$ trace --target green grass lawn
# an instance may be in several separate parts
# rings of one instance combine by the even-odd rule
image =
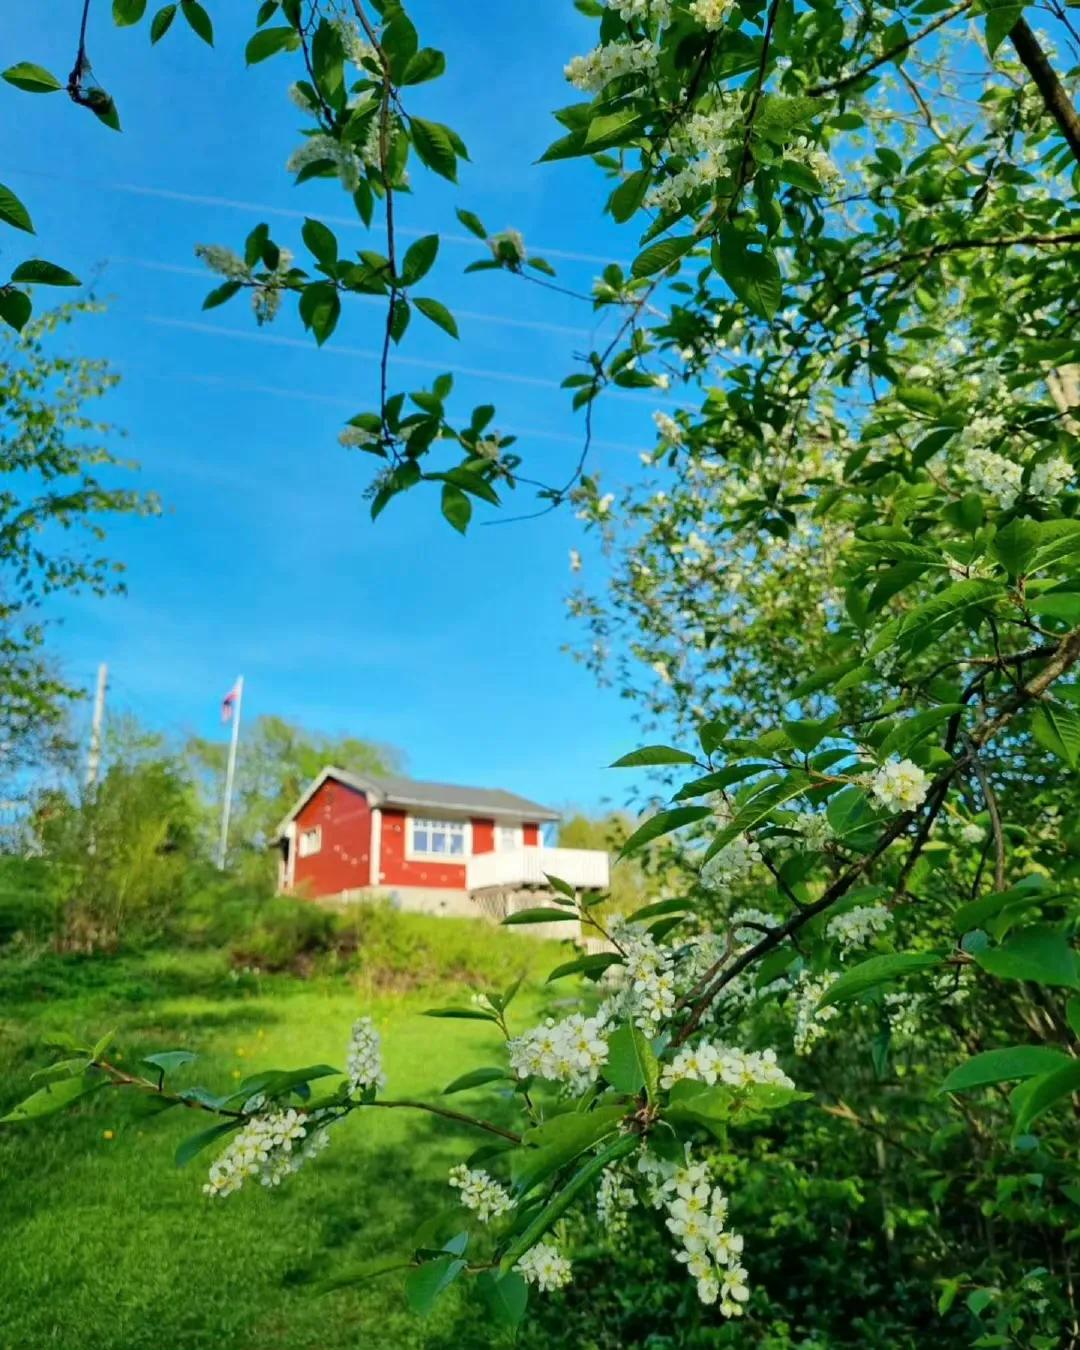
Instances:
[[[455,1124],[406,1111],[358,1111],[334,1131],[329,1147],[280,1188],[271,1192],[253,1184],[221,1202],[200,1193],[212,1149],[181,1170],[172,1163],[177,1143],[209,1122],[200,1112],[176,1108],[152,1118],[139,1113],[131,1094],[109,1089],[76,1110],[29,1126],[0,1128],[0,1347],[24,1350],[226,1350],[451,1349],[503,1344],[473,1300],[452,1290],[429,1319],[420,1323],[404,1306],[399,1275],[316,1297],[310,1282],[377,1254],[407,1251],[414,1231],[427,1216],[454,1203],[445,1174],[481,1137]],[[566,949],[465,921],[424,920],[439,927],[439,939],[466,952],[421,987],[392,989],[371,969],[304,980],[285,976],[233,982],[218,952],[150,953],[141,957],[0,959],[0,1105],[5,1109],[29,1092],[29,1075],[50,1058],[42,1038],[60,1029],[91,1038],[116,1027],[114,1050],[128,1066],[153,1049],[191,1048],[200,1060],[175,1081],[218,1089],[261,1068],[343,1063],[350,1024],[361,1011],[373,1015],[383,1034],[389,1096],[430,1096],[467,1068],[498,1061],[499,1037],[485,1023],[426,1020],[422,1009],[469,993],[455,984],[458,976],[480,980],[466,954],[483,947],[481,965],[510,979],[527,966],[531,979],[513,1009],[518,1025],[534,1020],[541,1006],[540,980]],[[495,1119],[506,1110],[496,1093],[481,1089],[453,1101]]]

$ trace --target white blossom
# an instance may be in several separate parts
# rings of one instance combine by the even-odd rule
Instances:
[[[525,261],[527,252],[523,234],[517,229],[509,228],[504,231],[489,237],[487,241],[488,245],[496,259],[501,259],[502,253],[501,245],[506,245],[513,254],[518,265]]]
[[[262,1185],[269,1187],[278,1185],[288,1175],[296,1171],[304,1160],[320,1151],[328,1141],[327,1130],[313,1127],[312,1119],[292,1108],[254,1116],[246,1122],[211,1166],[203,1191],[208,1196],[223,1198],[240,1189],[247,1177],[257,1178]]]
[[[357,1095],[369,1088],[381,1088],[385,1085],[381,1057],[381,1039],[369,1017],[361,1017],[353,1024],[346,1066],[346,1074],[351,1094]]]
[[[733,0],[693,0],[689,7],[689,11],[692,17],[709,31],[715,31],[724,25],[733,6]]]
[[[607,1041],[598,1017],[587,1018],[580,1014],[573,1014],[559,1022],[549,1018],[546,1022],[509,1041],[508,1046],[511,1066],[519,1078],[536,1077],[567,1084],[578,1091],[596,1080],[607,1058]]]
[[[701,884],[709,889],[725,892],[735,883],[746,877],[755,865],[762,861],[760,846],[756,841],[740,835],[728,843],[703,865],[700,875]]]
[[[580,572],[582,568],[582,559],[579,551],[575,549],[569,549],[569,563],[570,571],[574,573]]]
[[[310,136],[292,153],[286,164],[287,171],[297,173],[310,164],[323,161],[331,163],[336,169],[342,185],[349,191],[355,191],[359,183],[364,162],[351,147],[324,133],[317,133]]]
[[[475,1212],[480,1222],[487,1223],[513,1208],[513,1201],[507,1190],[482,1169],[471,1169],[464,1163],[451,1168],[448,1184],[460,1190],[460,1200],[463,1206]]]
[[[609,1166],[602,1172],[597,1195],[596,1209],[598,1221],[608,1234],[617,1234],[626,1230],[629,1224],[628,1211],[636,1206],[637,1200],[635,1192],[623,1173],[616,1166]]]
[[[961,841],[967,844],[978,844],[982,842],[985,836],[985,832],[982,826],[974,822],[965,822],[960,831],[960,837]]]
[[[800,846],[811,852],[820,852],[833,839],[834,831],[825,813],[808,812],[799,813],[786,823],[798,832]]]
[[[863,945],[871,939],[887,929],[891,921],[891,914],[884,906],[878,905],[856,907],[834,917],[827,923],[826,932],[828,936],[836,939],[841,948],[848,949]]]
[[[664,441],[676,446],[682,444],[684,437],[683,429],[675,419],[661,411],[655,411],[653,415],[653,420],[659,434]]]
[[[211,270],[231,280],[241,280],[250,279],[251,272],[244,260],[232,250],[221,245],[196,245],[194,252]]]
[[[808,1054],[816,1042],[826,1034],[825,1024],[837,1016],[840,1010],[832,1005],[818,1009],[817,1004],[832,982],[831,976],[821,978],[803,977],[795,988],[795,1011],[793,1041],[795,1052],[800,1055]]]
[[[980,446],[974,446],[966,452],[963,463],[964,472],[981,488],[995,498],[1001,507],[1007,509],[1013,505],[1022,488],[1023,469],[1021,464]]]
[[[661,1087],[668,1088],[683,1080],[699,1081],[711,1086],[720,1083],[736,1088],[750,1087],[759,1084],[793,1088],[794,1083],[777,1063],[775,1052],[770,1049],[761,1052],[740,1050],[704,1040],[692,1046],[683,1046],[677,1053],[671,1063],[665,1066],[661,1078]]]
[[[588,92],[597,92],[613,80],[635,74],[651,72],[655,67],[658,57],[658,46],[652,42],[643,40],[635,43],[609,43],[598,47],[586,55],[573,57],[564,70],[565,78],[578,89]]]
[[[570,1261],[559,1253],[558,1249],[551,1244],[541,1242],[532,1247],[518,1262],[515,1268],[529,1284],[535,1284],[539,1291],[546,1292],[557,1290],[570,1283],[572,1276],[572,1269]]]
[[[1073,479],[1073,467],[1065,457],[1059,455],[1035,465],[1031,472],[1028,489],[1031,495],[1045,499],[1052,499],[1058,496]]]
[[[914,810],[920,806],[927,796],[930,780],[924,771],[908,759],[901,760],[894,756],[889,758],[873,775],[870,784],[870,789],[879,804],[890,810]]]
[[[627,22],[636,20],[647,21],[651,20],[661,25],[665,24],[670,20],[671,8],[671,0],[602,0],[606,7],[617,11],[622,19]]]

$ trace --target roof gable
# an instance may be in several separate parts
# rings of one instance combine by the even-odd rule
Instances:
[[[362,776],[327,765],[312,782],[277,827],[272,843],[283,837],[288,825],[328,779],[333,779],[366,794],[374,805],[449,812],[473,816],[532,821],[558,821],[559,812],[500,788],[478,788],[412,779],[400,776]]]

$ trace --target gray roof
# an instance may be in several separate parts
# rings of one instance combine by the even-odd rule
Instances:
[[[478,788],[416,780],[400,776],[359,775],[327,765],[304,792],[278,827],[274,840],[282,837],[288,824],[327,779],[332,778],[369,795],[376,805],[387,805],[522,821],[558,821],[561,813],[500,788]]]
[[[560,813],[535,802],[500,788],[480,788],[446,784],[394,776],[379,777],[371,776],[369,780],[387,802],[409,805],[428,805],[450,810],[473,811],[495,815],[512,815],[533,820],[559,820]]]

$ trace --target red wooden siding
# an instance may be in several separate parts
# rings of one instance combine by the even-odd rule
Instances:
[[[539,833],[539,824],[526,822],[523,826],[523,842],[525,846],[538,846],[540,842]]]
[[[294,888],[316,897],[336,894],[342,891],[367,886],[370,882],[371,808],[364,793],[328,778],[296,816],[296,838],[293,845],[296,849]],[[317,825],[322,831],[320,852],[304,857],[299,855],[299,834]]]
[[[406,856],[406,814],[403,809],[383,808],[382,813],[380,885],[391,887],[397,885],[465,890],[465,864],[442,863],[431,859],[409,860]]]
[[[494,851],[494,821],[490,819],[473,819],[472,824],[472,854],[488,853]]]

